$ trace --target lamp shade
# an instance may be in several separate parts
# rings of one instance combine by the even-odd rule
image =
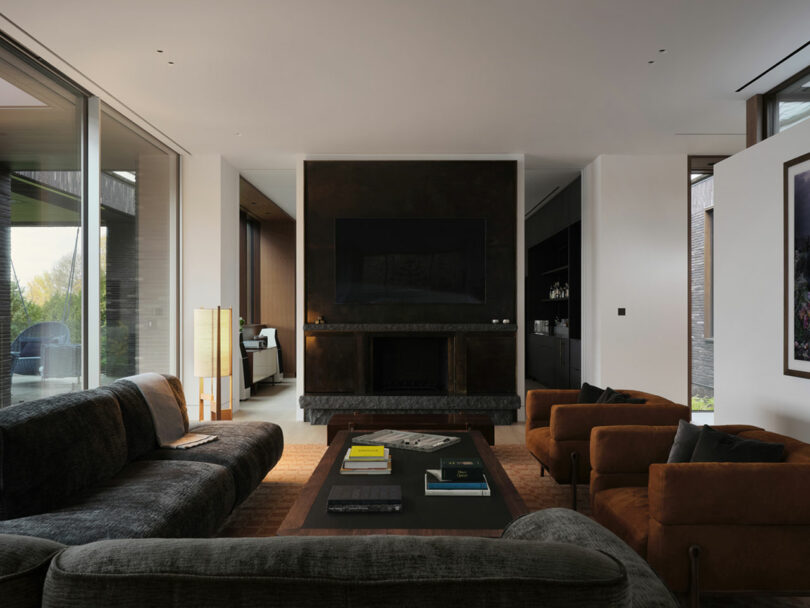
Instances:
[[[219,376],[230,376],[232,372],[232,310],[229,308],[219,309],[194,309],[194,376],[202,378],[217,377],[217,356],[219,356],[220,365]],[[217,340],[217,332],[219,332],[219,340]]]

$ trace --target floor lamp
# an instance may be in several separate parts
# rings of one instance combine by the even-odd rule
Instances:
[[[210,401],[211,420],[232,420],[233,402],[232,358],[232,309],[218,307],[214,309],[206,309],[202,308],[194,310],[194,375],[199,378],[199,420],[204,420],[205,400]],[[222,378],[228,378],[229,388],[229,397],[227,409],[222,407]],[[211,393],[205,393],[205,379],[211,379]]]

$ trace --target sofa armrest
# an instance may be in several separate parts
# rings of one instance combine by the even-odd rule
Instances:
[[[635,473],[647,474],[651,463],[666,463],[677,430],[676,426],[637,426],[605,426],[594,428],[591,435],[590,448],[591,469],[600,474]]]
[[[807,482],[810,477],[810,463],[684,463],[680,464],[652,464],[649,474],[650,517],[663,524],[709,525],[713,524],[778,525],[810,525],[810,491]]]
[[[557,404],[566,404],[576,402],[580,391],[576,389],[561,389],[557,390],[541,389],[528,391],[526,401],[526,429],[527,431],[533,428],[549,426],[550,416],[552,405]]]
[[[593,427],[624,425],[676,426],[681,419],[689,421],[691,413],[687,406],[671,403],[656,403],[652,404],[580,404],[558,405],[551,409],[550,428],[552,438],[557,441],[576,440],[588,440]]]

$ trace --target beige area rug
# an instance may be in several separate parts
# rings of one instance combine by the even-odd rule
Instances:
[[[235,510],[218,535],[224,537],[250,537],[273,536],[326,450],[326,445],[286,445],[281,460],[249,498]],[[493,446],[493,450],[530,511],[553,507],[570,507],[570,489],[568,485],[558,485],[550,476],[540,477],[538,464],[523,445],[512,445],[507,444]],[[810,608],[810,598],[746,597],[720,597],[702,597],[701,608]],[[585,514],[590,514],[587,484],[578,487],[578,509]]]

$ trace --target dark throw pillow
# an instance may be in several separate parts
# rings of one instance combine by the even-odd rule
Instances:
[[[691,462],[693,454],[702,430],[701,427],[692,424],[684,420],[680,420],[673,444],[668,457],[667,463],[682,463]]]
[[[713,429],[707,425],[703,426],[692,456],[691,462],[781,462],[784,458],[784,445],[779,443],[773,443],[743,438]]]
[[[584,382],[579,393],[577,403],[591,404],[596,403],[599,398],[605,390]]]
[[[646,400],[641,398],[633,398],[627,393],[620,393],[608,387],[607,387],[599,397],[595,403],[612,404],[620,404],[625,403],[638,404],[642,404],[646,402]]]

